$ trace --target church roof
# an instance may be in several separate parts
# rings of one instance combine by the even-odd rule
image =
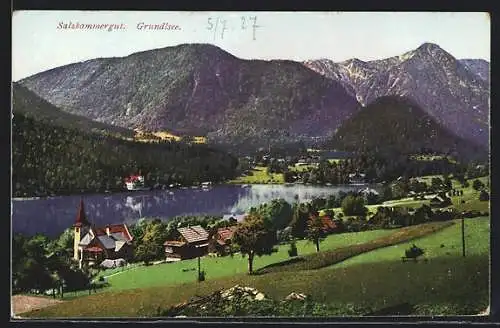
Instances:
[[[92,235],[88,233],[81,239],[81,240],[79,244],[79,245],[84,246],[86,246],[90,244],[90,243],[93,239]]]
[[[82,238],[79,244],[81,246],[88,246],[92,244],[92,241],[97,240],[100,245],[104,248],[110,250],[118,251],[126,244],[130,242],[133,238],[129,232],[125,224],[115,224],[113,225],[109,225],[105,227],[91,227],[89,232]],[[109,236],[106,232],[106,227],[109,227],[110,232]]]
[[[80,202],[78,211],[76,219],[74,226],[75,227],[89,226],[90,224],[87,219],[86,216],[84,208],[83,199],[81,199]]]
[[[102,244],[106,249],[113,249],[116,247],[115,240],[112,238],[106,235],[100,235],[102,236],[97,236],[97,237]]]

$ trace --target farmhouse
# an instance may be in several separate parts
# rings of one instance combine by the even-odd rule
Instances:
[[[379,192],[377,190],[370,188],[367,187],[367,188],[360,190],[359,192],[365,199],[371,194],[377,196],[379,195]]]
[[[219,228],[215,234],[214,234],[210,240],[209,247],[209,252],[214,253],[221,255],[226,255],[230,253],[231,240],[235,231],[236,231],[236,226],[231,226],[224,228]]]
[[[327,234],[335,232],[338,228],[336,224],[330,217],[325,215],[326,216],[322,216],[321,219],[323,226],[323,232]]]
[[[348,175],[349,181],[349,183],[354,184],[364,184],[365,182],[365,174],[356,172],[357,173],[351,173]]]
[[[439,195],[437,195],[430,200],[430,203],[431,207],[445,207],[451,205],[451,199],[445,196]]]
[[[248,214],[236,214],[232,213],[234,214],[227,214],[223,215],[222,220],[231,221],[229,222],[233,221],[240,222],[244,220]]]
[[[79,262],[80,268],[85,264],[92,264],[99,263],[106,259],[116,259],[121,258],[127,260],[131,258],[133,254],[132,241],[133,237],[125,224],[119,224],[107,225],[104,227],[96,227],[88,221],[85,214],[83,200],[81,200],[75,224],[73,225],[74,229],[74,259]]]
[[[194,258],[200,256],[206,255],[208,251],[209,237],[209,233],[199,225],[195,226],[187,227],[177,229],[178,236],[178,240],[169,240],[164,243],[166,259],[168,261],[176,261]]]

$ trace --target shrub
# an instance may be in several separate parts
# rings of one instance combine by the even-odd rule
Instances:
[[[415,258],[424,254],[424,250],[418,247],[414,244],[413,243],[412,247],[406,250],[405,251],[405,256],[409,258]]]
[[[462,216],[465,218],[472,218],[482,216],[482,213],[480,211],[474,210],[469,210],[471,211],[466,211],[462,212]]]
[[[366,215],[367,211],[367,209],[365,206],[365,202],[363,197],[358,197],[350,195],[349,195],[342,200],[342,210],[345,215],[358,215],[362,216]]]
[[[483,190],[480,192],[479,199],[481,201],[488,201],[490,198],[489,193],[487,191]]]
[[[298,255],[298,252],[297,247],[295,241],[292,241],[290,244],[290,250],[289,248],[288,253],[290,257],[294,257]]]
[[[199,272],[198,279],[199,282],[205,281],[205,271],[203,270]]]

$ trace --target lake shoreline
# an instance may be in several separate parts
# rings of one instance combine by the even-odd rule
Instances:
[[[343,192],[355,192],[367,187],[350,185],[336,186],[324,186],[300,184],[289,186],[278,184],[273,185],[267,184],[242,186],[227,184],[214,185],[209,188],[187,188],[145,191],[125,191],[118,193],[98,193],[84,195],[59,196],[44,198],[31,198],[24,200],[17,198],[12,203],[12,231],[28,235],[39,233],[49,236],[56,236],[73,225],[76,217],[80,200],[83,199],[87,218],[97,225],[116,224],[120,223],[133,224],[143,217],[158,218],[164,221],[180,216],[202,216],[209,215],[214,216],[246,213],[253,207],[257,207],[274,199],[282,199],[291,204],[297,201],[303,203],[308,202],[315,198],[325,198]],[[367,185],[371,188],[379,189],[371,185]]]
[[[300,187],[307,186],[305,187],[336,188],[346,188],[357,187],[362,188],[370,186],[379,186],[383,184],[379,183],[349,184],[329,184],[291,183],[234,183],[228,182],[226,183],[215,184],[205,190],[213,188],[215,186],[239,186],[243,188],[254,186],[273,186],[296,187]],[[56,194],[44,196],[11,197],[11,201],[25,201],[47,199],[51,199],[61,197],[87,196],[100,195],[116,195],[125,193],[129,193],[132,195],[137,194],[138,191],[130,191],[126,189],[121,190],[107,191],[102,192],[98,191],[92,192],[93,191],[88,191],[77,193],[65,194]],[[159,191],[172,191],[170,192],[189,189],[195,189],[202,190],[203,188],[199,186],[185,186],[187,187],[161,188],[152,188],[146,191],[150,192]]]

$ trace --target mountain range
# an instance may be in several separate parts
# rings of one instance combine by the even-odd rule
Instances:
[[[330,135],[340,125],[342,121],[360,108],[359,104],[339,83],[311,70],[297,62],[281,60],[241,60],[215,46],[202,44],[189,44],[142,52],[121,58],[101,58],[56,68],[21,80],[21,84],[64,111],[85,116],[91,119],[127,128],[139,128],[145,131],[159,131],[164,130],[179,134],[207,135],[211,141],[244,140],[251,142],[287,141],[306,137]]]
[[[167,131],[179,134],[206,135],[210,142],[263,144],[309,140],[313,138],[330,138],[352,117],[371,109],[368,105],[380,97],[394,95],[410,98],[441,128],[458,137],[487,148],[489,135],[489,65],[487,61],[471,59],[458,60],[435,44],[426,43],[414,50],[395,57],[367,62],[355,59],[340,62],[324,59],[299,62],[284,60],[242,60],[215,46],[207,44],[188,44],[146,51],[119,58],[99,58],[55,68],[20,80],[20,84],[61,110],[97,121],[129,129],[138,128],[145,131]]]
[[[397,56],[384,59],[365,62],[355,58],[340,62],[334,62],[328,59],[305,61],[304,65],[335,81],[339,81],[349,93],[365,106],[380,97],[389,95],[406,96],[413,99],[430,115],[439,123],[459,136],[473,141],[480,145],[487,146],[489,137],[489,62],[482,60],[458,60],[435,44],[425,43],[416,49]]]

